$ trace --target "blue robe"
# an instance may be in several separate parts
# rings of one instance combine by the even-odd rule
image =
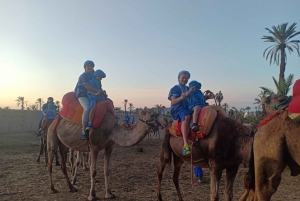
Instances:
[[[171,104],[171,114],[174,120],[184,121],[186,116],[192,114],[193,112],[188,109],[188,102],[187,98],[183,100],[176,104],[175,105]],[[175,85],[175,86],[171,88],[168,97],[168,98],[170,101],[172,97],[176,97],[177,98],[181,96],[182,92],[186,92],[190,89],[186,86],[183,86],[179,84],[180,85]]]

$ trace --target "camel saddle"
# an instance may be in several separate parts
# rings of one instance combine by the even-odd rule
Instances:
[[[199,129],[196,133],[190,129],[189,134],[189,140],[193,142],[196,138],[201,139],[208,135],[215,120],[217,116],[218,115],[222,116],[227,117],[227,115],[225,111],[219,106],[218,106],[212,105],[214,106],[206,106],[202,108],[201,109],[198,118],[198,122],[197,122]],[[181,122],[178,120],[174,120],[172,124],[170,124],[168,129],[168,133],[174,136],[182,137],[181,128]]]
[[[42,130],[46,130],[52,122],[54,120],[52,119],[44,118],[42,122],[42,127],[41,125]]]
[[[293,120],[298,123],[300,123],[300,79],[297,79],[293,87],[293,96],[292,100],[289,104],[288,113],[289,111],[289,117]]]
[[[82,124],[82,120],[83,108],[76,97],[76,93],[74,92],[70,92],[66,94],[65,94],[62,99],[62,108],[60,112],[60,116],[69,120],[76,123]],[[96,103],[96,107],[94,116],[92,124],[93,124],[93,128],[95,128],[99,127],[103,119],[105,114],[107,111],[111,113],[115,118],[114,107],[111,101],[107,100],[103,100]]]

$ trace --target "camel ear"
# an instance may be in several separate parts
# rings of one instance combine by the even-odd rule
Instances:
[[[261,104],[269,104],[270,102],[270,96],[266,97],[264,97],[261,102],[263,103]]]
[[[287,99],[287,97],[288,96],[280,95],[276,97],[276,100],[280,102],[279,103]]]
[[[139,112],[140,115],[145,115],[146,113],[147,112],[143,109],[140,109]]]

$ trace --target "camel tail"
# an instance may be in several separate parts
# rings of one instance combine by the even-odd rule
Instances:
[[[251,154],[249,162],[249,169],[245,176],[244,177],[244,184],[245,188],[248,192],[252,189],[253,190],[255,190],[255,179],[254,162],[254,157],[253,146],[252,144],[251,153]]]
[[[170,145],[170,139],[171,135],[169,134],[165,134],[161,149],[160,155],[161,161],[162,161],[166,164],[171,165],[172,159],[172,152],[173,152]]]

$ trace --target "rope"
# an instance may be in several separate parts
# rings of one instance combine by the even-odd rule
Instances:
[[[193,173],[193,161],[192,152],[193,154],[192,150],[193,144],[191,147],[191,184],[193,188],[194,186]]]

